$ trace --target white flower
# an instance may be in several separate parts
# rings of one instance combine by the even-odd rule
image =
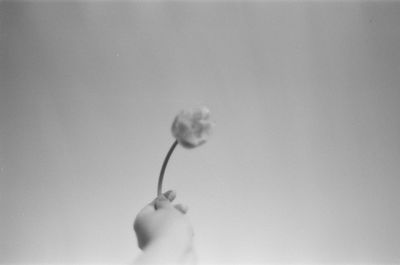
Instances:
[[[193,148],[205,143],[210,135],[213,125],[210,120],[210,111],[205,107],[200,107],[189,111],[185,110],[182,111],[176,116],[171,129],[173,135],[182,146],[188,148]]]

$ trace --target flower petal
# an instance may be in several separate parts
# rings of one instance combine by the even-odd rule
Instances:
[[[189,111],[185,110],[181,111],[175,118],[171,130],[173,135],[183,147],[189,148],[193,148],[205,143],[210,135],[213,125],[210,120],[210,111],[205,107],[201,107]]]

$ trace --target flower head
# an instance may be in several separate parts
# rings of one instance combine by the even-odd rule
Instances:
[[[193,148],[205,143],[211,133],[213,125],[210,120],[210,111],[205,107],[200,107],[189,111],[185,110],[182,111],[176,116],[171,129],[173,135],[182,146],[188,148]]]

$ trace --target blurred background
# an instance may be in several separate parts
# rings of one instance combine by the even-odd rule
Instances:
[[[179,110],[206,104],[211,110],[217,127],[208,144],[193,150],[176,148],[166,173],[164,188],[177,190],[177,201],[190,205],[189,216],[195,229],[198,256],[200,264],[289,264],[400,264],[400,4],[395,2],[278,2],[256,1],[158,2],[64,1],[60,2],[2,1],[0,5],[0,263],[27,264],[36,263],[85,264],[89,263],[130,264],[139,253],[132,227],[136,213],[155,196],[158,174],[164,157],[173,141],[170,131],[172,120]]]

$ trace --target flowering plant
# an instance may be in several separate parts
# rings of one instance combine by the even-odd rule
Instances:
[[[210,120],[210,111],[205,107],[201,107],[190,110],[184,110],[179,113],[175,118],[172,125],[171,130],[173,137],[174,135],[175,140],[168,152],[164,160],[160,173],[158,183],[157,192],[157,196],[160,196],[162,193],[162,186],[165,170],[168,163],[169,159],[175,148],[179,144],[185,148],[191,149],[201,145],[205,143],[210,135],[212,130],[213,124]]]

